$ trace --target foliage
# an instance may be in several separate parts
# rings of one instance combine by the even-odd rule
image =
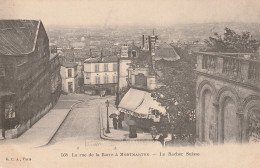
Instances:
[[[147,51],[143,51],[141,52],[139,57],[133,58],[132,59],[131,67],[136,68],[141,68],[150,67],[152,62],[150,54],[151,53]]]
[[[242,34],[238,34],[233,30],[230,29],[226,27],[225,30],[224,37],[223,37],[217,33],[214,33],[214,36],[209,38],[208,40],[205,40],[205,42],[210,48],[209,52],[210,51],[218,52],[239,53],[253,53],[257,51],[258,47],[257,41],[253,39],[252,38],[251,34],[248,32],[242,32]]]
[[[183,50],[179,48],[176,48],[177,53],[181,56],[180,60],[173,62],[162,60],[156,62],[156,67],[160,67],[160,70],[162,75],[159,80],[165,85],[157,89],[153,93],[153,95],[162,106],[166,107],[168,113],[170,117],[170,123],[164,123],[170,127],[169,131],[177,137],[175,138],[181,139],[185,136],[191,134],[193,137],[195,134],[195,76],[194,71],[196,60],[196,58],[188,54],[188,50]]]

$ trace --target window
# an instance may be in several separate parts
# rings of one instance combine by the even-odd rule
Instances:
[[[108,76],[106,74],[104,77],[104,82],[105,84],[108,83]]]
[[[95,72],[99,72],[99,64],[95,64]]]
[[[68,69],[68,77],[72,77],[72,69]]]
[[[117,71],[117,64],[113,64],[113,71]]]
[[[136,51],[132,51],[132,56],[135,58],[137,55]]]
[[[107,72],[108,70],[108,64],[104,64],[104,71]]]
[[[68,92],[71,93],[73,92],[73,83],[72,82],[68,82]]]
[[[14,104],[11,102],[6,102],[5,105],[5,119],[14,118],[15,118]]]
[[[95,81],[96,84],[100,84],[100,77],[98,76],[96,76]]]
[[[113,83],[117,83],[117,76],[113,76]]]
[[[90,77],[89,73],[86,73],[86,79],[90,79]]]

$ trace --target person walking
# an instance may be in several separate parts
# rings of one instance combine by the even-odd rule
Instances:
[[[123,115],[120,113],[118,117],[118,128],[121,129],[122,127]]]
[[[113,118],[113,125],[114,129],[117,129],[118,124],[117,126],[117,120],[118,122],[117,118]]]

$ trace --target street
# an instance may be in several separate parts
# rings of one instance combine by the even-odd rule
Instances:
[[[104,105],[104,102],[108,99],[112,106],[116,97],[112,96],[102,97],[86,95],[81,95],[73,94],[66,96],[62,96],[59,101],[55,108],[66,108],[68,104],[72,105],[74,103],[78,100],[82,101],[74,106],[48,145],[44,147],[54,146],[57,148],[61,148],[68,144],[73,148],[83,147],[85,148],[92,147],[90,148],[96,147],[100,147],[110,149],[117,149],[121,147],[123,148],[127,145],[142,146],[146,146],[143,144],[149,144],[152,142],[136,141],[116,141],[104,140],[100,138],[100,119],[99,110],[101,105]],[[153,143],[157,147],[161,145],[158,143]]]
[[[66,96],[62,95],[59,100],[56,106],[49,112],[54,118],[47,118],[44,116],[39,122],[43,121],[40,131],[36,131],[40,124],[35,124],[37,127],[33,127],[17,139],[2,141],[1,150],[4,151],[9,151],[0,153],[0,163],[3,163],[9,167],[37,167],[42,168],[51,163],[55,163],[55,164],[47,167],[75,167],[75,165],[99,165],[96,167],[120,167],[124,166],[117,162],[119,158],[125,161],[124,167],[132,167],[136,163],[150,163],[152,158],[157,161],[152,164],[157,167],[161,166],[162,163],[169,163],[172,165],[178,163],[184,163],[189,167],[191,162],[187,162],[187,155],[181,157],[173,155],[169,156],[169,152],[174,153],[178,152],[179,153],[194,152],[199,153],[203,156],[208,156],[212,158],[217,153],[221,154],[224,152],[229,153],[235,160],[242,155],[240,152],[235,156],[233,150],[238,148],[235,146],[228,146],[229,150],[227,150],[227,146],[216,148],[210,147],[211,152],[206,152],[204,148],[197,148],[195,150],[188,147],[172,148],[163,148],[158,141],[117,141],[104,139],[100,137],[101,133],[100,126],[99,109],[106,109],[102,106],[105,106],[104,102],[108,99],[112,105],[114,98],[113,96],[101,97],[76,94]],[[43,136],[42,134],[50,129],[44,125],[50,125],[58,119],[57,114],[71,107],[72,106],[72,108],[59,127],[49,143],[42,146],[30,148],[24,145],[25,143],[33,144],[36,139],[40,140]],[[193,157],[195,163],[204,163],[203,157]],[[253,150],[247,150],[246,145],[242,151],[246,152],[249,157]],[[10,162],[9,159],[15,159],[22,160],[26,159],[31,161]],[[229,162],[224,158],[220,162],[225,163]],[[204,164],[212,162],[215,160],[210,160]],[[110,126],[111,132],[114,131],[112,126]],[[230,161],[230,167],[234,164]],[[141,156],[135,156],[133,155],[143,155]]]
[[[99,138],[100,131],[99,118],[98,104],[101,99],[85,99],[83,103],[77,104],[69,114],[64,122],[52,140],[50,144],[52,144],[66,142],[85,143],[86,140],[98,140]]]

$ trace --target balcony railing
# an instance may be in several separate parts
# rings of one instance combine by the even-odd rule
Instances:
[[[245,83],[251,84],[258,87],[260,86],[260,60],[258,59],[254,59],[250,58],[250,55],[246,54],[245,55],[241,54],[235,54],[211,53],[207,53],[203,52],[205,53],[198,53],[197,62],[197,71],[209,74],[226,78],[240,82]]]

